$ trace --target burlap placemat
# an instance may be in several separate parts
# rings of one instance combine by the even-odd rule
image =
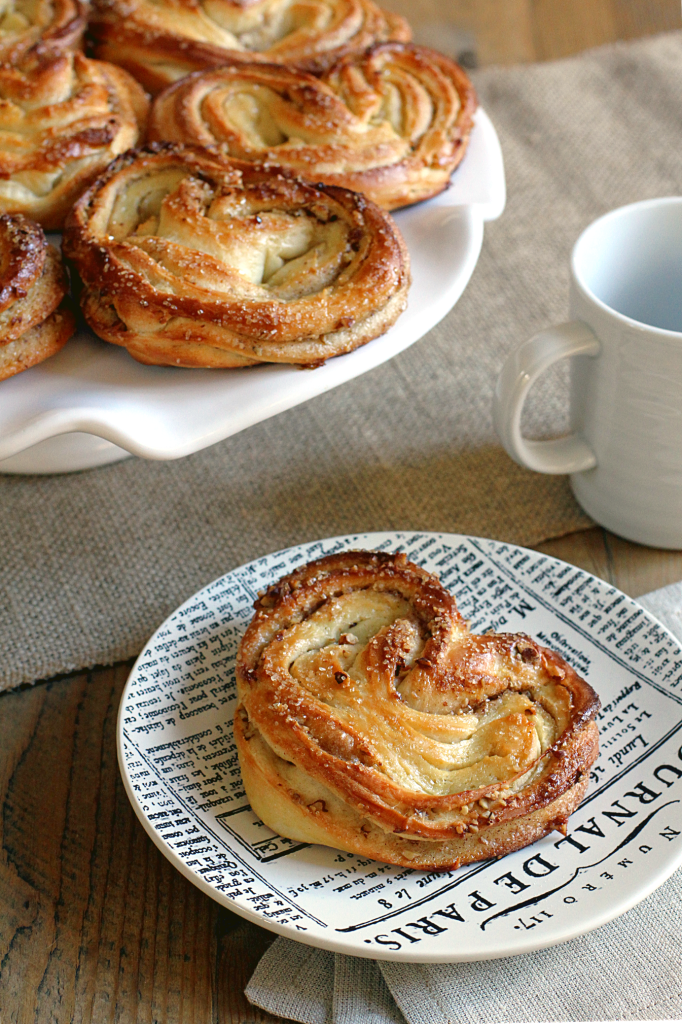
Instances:
[[[466,532],[529,544],[590,525],[562,479],[536,475],[517,468],[498,447],[489,412],[495,378],[507,352],[536,330],[567,317],[569,251],[579,232],[596,216],[610,208],[642,198],[679,192],[682,184],[682,35],[676,33],[631,44],[617,45],[551,64],[487,70],[475,75],[481,99],[498,129],[505,155],[509,200],[502,219],[487,226],[483,253],[468,290],[450,315],[424,339],[388,364],[355,381],[194,456],[167,464],[136,460],[81,474],[42,478],[0,477],[0,687],[133,656],[164,617],[197,588],[236,565],[279,547],[335,533],[396,528]],[[530,426],[541,433],[561,422],[566,390],[558,376],[538,391]]]

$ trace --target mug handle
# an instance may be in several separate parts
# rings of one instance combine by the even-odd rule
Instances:
[[[521,432],[521,416],[527,394],[538,377],[559,360],[577,355],[597,356],[600,351],[600,342],[589,326],[579,320],[555,326],[540,332],[522,345],[507,358],[498,378],[494,396],[493,417],[496,431],[505,449],[512,459],[521,465],[537,472],[549,474],[570,474],[594,468],[597,463],[596,456],[588,444],[575,433],[555,440],[535,441],[525,439]]]

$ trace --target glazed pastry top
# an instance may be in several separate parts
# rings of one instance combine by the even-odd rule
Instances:
[[[118,320],[126,325],[120,344],[169,341],[208,343],[242,364],[261,360],[317,364],[382,332],[385,315],[392,322],[403,307],[409,276],[407,250],[390,218],[362,196],[339,189],[309,185],[275,171],[227,159],[219,153],[168,144],[132,152],[119,159],[76,205],[66,231],[65,245],[90,291],[84,307],[91,309],[96,331],[108,329],[94,307],[115,306]]]
[[[403,834],[435,839],[462,834],[467,823],[493,824],[526,814],[559,796],[576,781],[576,765],[566,748],[596,713],[599,704],[593,690],[559,657],[523,635],[470,633],[457,611],[455,601],[436,578],[396,556],[351,552],[314,562],[268,590],[256,605],[256,614],[242,641],[238,666],[240,700],[251,728],[256,728],[280,760],[291,762],[366,812],[383,827]]]
[[[452,172],[464,155],[477,98],[468,77],[454,62],[432,50],[410,44],[388,43],[377,45],[361,56],[347,59],[320,80],[291,68],[269,64],[235,64],[191,75],[165,90],[154,102],[150,119],[150,138],[202,145],[221,145],[232,157],[281,165],[310,180],[338,184],[364,193],[388,210],[432,196],[446,187]]]

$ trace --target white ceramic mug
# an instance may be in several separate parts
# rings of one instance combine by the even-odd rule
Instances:
[[[508,358],[498,378],[494,403],[494,421],[499,437],[510,456],[523,466],[542,473],[569,474],[576,499],[597,522],[627,539],[657,547],[682,548],[682,196],[644,201],[612,211],[591,224],[579,238],[572,253],[570,310],[571,322],[545,330],[525,343]],[[571,356],[571,435],[556,440],[530,441],[521,435],[521,415],[527,393],[538,377],[555,362]]]

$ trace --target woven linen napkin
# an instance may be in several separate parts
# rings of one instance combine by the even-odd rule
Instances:
[[[608,209],[635,200],[682,191],[682,34],[675,33],[630,44],[613,46],[552,64],[485,70],[475,76],[481,100],[498,130],[506,163],[509,205],[499,221],[486,225],[483,252],[468,289],[451,313],[426,337],[392,361],[339,388],[186,459],[160,464],[136,459],[84,473],[50,477],[0,477],[0,688],[134,656],[163,619],[192,592],[229,570],[265,553],[318,537],[378,529],[415,529],[471,533],[529,545],[591,524],[572,497],[566,478],[537,475],[516,466],[499,447],[492,425],[491,400],[496,377],[507,353],[537,330],[568,318],[568,256],[582,228]],[[531,402],[527,428],[537,437],[562,427],[567,392],[561,372],[544,379]]]
[[[255,1005],[275,1015],[308,1024],[498,1024],[502,1022],[549,1021],[650,1020],[682,1019],[682,870],[677,871],[663,886],[627,914],[587,935],[555,947],[527,955],[483,962],[455,964],[411,964],[371,961],[316,949],[279,937],[262,958],[247,987],[245,996]],[[682,641],[682,582],[637,599]]]

